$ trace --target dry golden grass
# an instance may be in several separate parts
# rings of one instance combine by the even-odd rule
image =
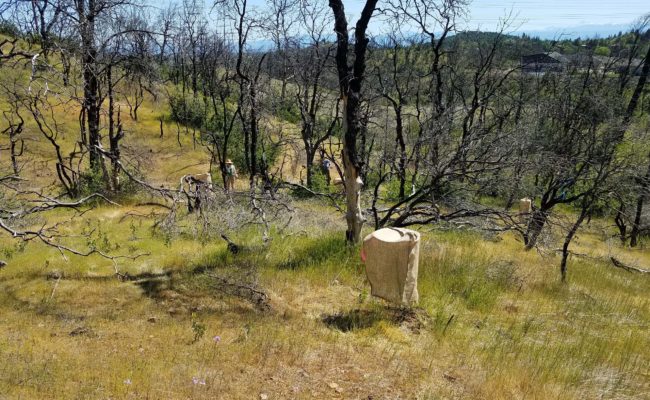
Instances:
[[[139,399],[188,399],[314,398],[389,399],[401,398],[562,399],[650,399],[650,277],[614,269],[610,264],[585,258],[570,259],[568,285],[559,284],[558,256],[523,251],[523,244],[512,234],[493,242],[469,231],[423,233],[419,288],[422,301],[415,315],[391,308],[368,296],[369,288],[356,250],[344,245],[342,216],[315,201],[299,202],[296,234],[286,237],[276,234],[269,247],[233,257],[219,238],[203,243],[190,237],[167,238],[153,231],[152,207],[134,207],[135,200],[127,199],[122,207],[101,206],[67,223],[68,232],[92,231],[93,244],[119,254],[151,253],[135,260],[119,260],[117,270],[133,275],[171,273],[170,277],[132,281],[118,281],[112,261],[94,257],[61,257],[56,251],[35,243],[21,245],[4,236],[0,237],[0,258],[10,262],[0,274],[0,399],[60,399],[83,398]],[[176,185],[182,174],[206,171],[209,156],[199,147],[194,148],[190,135],[181,134],[181,147],[176,141],[176,126],[166,125],[164,138],[160,139],[158,117],[167,105],[148,102],[142,107],[137,124],[123,112],[128,132],[123,144],[128,159],[140,161],[145,177],[154,184]],[[212,289],[210,273],[228,275],[252,266],[259,272],[259,286],[270,296],[271,312],[260,312],[249,302]],[[599,257],[613,254],[627,262],[650,265],[648,250],[629,251],[607,237],[611,233],[602,221],[595,221],[579,237],[573,250]],[[31,160],[23,173],[35,186],[53,182],[51,151],[30,124],[25,159]],[[75,137],[77,119],[74,109],[57,113],[66,132],[66,144]],[[260,240],[254,232],[242,231],[236,239],[246,244]],[[70,219],[70,214],[62,211],[47,216],[49,223]],[[86,239],[70,239],[70,244],[85,245]],[[0,167],[8,167],[3,156]],[[307,226],[307,234],[297,234]]]
[[[71,257],[67,263],[53,251],[31,243],[22,249],[3,239],[5,254],[11,253],[10,264],[0,274],[0,355],[4,361],[0,371],[0,391],[8,398],[249,398],[342,398],[646,398],[650,390],[648,368],[650,357],[648,277],[628,273],[605,264],[572,259],[568,286],[558,283],[557,258],[522,251],[522,245],[513,236],[494,243],[469,232],[425,232],[421,258],[419,322],[396,323],[391,309],[367,296],[368,288],[356,250],[346,248],[336,225],[320,233],[275,240],[265,251],[232,257],[220,241],[203,246],[190,239],[176,239],[168,244],[150,231],[151,220],[119,220],[130,208],[103,207],[88,213],[78,225],[100,223],[108,248],[122,241],[119,250],[151,251],[152,256],[119,263],[120,271],[132,273],[174,271],[172,278],[157,289],[115,279],[111,261],[94,258]],[[207,288],[208,275],[192,271],[199,265],[221,274],[253,263],[260,269],[260,285],[271,297],[272,312],[258,312],[250,303]],[[339,314],[339,322],[352,321],[352,329],[344,332],[322,322],[322,316]],[[205,327],[205,334],[194,343],[193,323]],[[53,269],[63,273],[62,279],[46,279]],[[324,218],[340,218],[318,207]]]

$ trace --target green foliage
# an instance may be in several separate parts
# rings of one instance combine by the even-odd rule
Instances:
[[[204,323],[197,319],[196,313],[192,313],[191,328],[193,332],[193,343],[195,343],[203,337],[207,329],[207,327]]]
[[[311,191],[318,193],[332,193],[335,189],[332,185],[328,186],[326,177],[324,172],[317,165],[313,165],[313,169],[311,183]],[[314,197],[312,193],[300,187],[293,187],[291,190],[292,194],[295,198],[302,199]]]
[[[100,169],[88,169],[80,174],[79,183],[79,194],[82,196],[87,196],[94,193],[99,193],[104,194],[107,192],[106,188],[106,184],[103,173]]]
[[[117,188],[118,192],[117,193],[118,197],[122,198],[132,196],[140,192],[142,188],[140,184],[130,178],[121,171],[118,176],[119,178],[119,188]],[[129,171],[130,174],[136,178],[144,180],[144,177],[140,171],[136,170],[134,171]]]
[[[327,178],[324,172],[319,167],[313,166],[314,170],[312,174],[312,188],[315,192],[324,193],[330,193],[330,187],[327,183]]]
[[[286,102],[279,106],[275,111],[275,116],[287,122],[294,124],[298,124],[301,120],[300,110],[296,102]]]
[[[99,169],[89,169],[80,174],[78,193],[81,197],[97,193],[109,198],[125,198],[133,195],[139,192],[141,187],[138,183],[130,179],[127,175],[122,172],[118,173],[119,187],[114,191],[110,191],[106,179],[111,179],[104,176],[104,173]],[[143,178],[141,173],[138,171],[131,172],[131,174],[139,178]]]
[[[598,56],[606,56],[606,57],[610,56],[611,52],[610,48],[606,46],[599,46],[594,50],[594,54]]]
[[[0,248],[0,255],[4,258],[9,260],[11,259],[17,254],[23,253],[25,250],[27,243],[26,241],[18,241],[20,242],[16,242],[13,246],[8,246]]]
[[[291,193],[294,198],[299,199],[305,199],[313,197],[312,193],[306,190],[301,187],[292,187],[291,189]]]
[[[102,228],[102,224],[98,222],[95,225],[91,220],[87,220],[85,225],[82,227],[81,232],[82,236],[85,237],[85,244],[88,249],[101,251],[107,253],[120,249],[120,244],[112,240],[107,230]]]
[[[206,108],[202,100],[197,97],[184,96],[180,94],[172,94],[169,98],[169,103],[171,111],[171,119],[174,121],[187,126],[195,128],[200,128],[206,126],[207,115]]]
[[[285,149],[280,146],[272,144],[270,146],[262,140],[261,147],[258,151],[259,156],[258,161],[258,165],[260,170],[265,170],[270,172],[270,170],[273,166],[277,165],[277,162],[280,156]]]
[[[0,21],[0,34],[6,35],[12,37],[20,37],[20,31],[18,27],[13,23],[9,20],[4,20]]]
[[[329,236],[310,239],[304,241],[300,247],[293,248],[290,252],[286,254],[286,258],[279,262],[276,268],[283,269],[288,269],[292,270],[311,267],[320,265],[326,262],[333,262],[339,264],[349,258],[351,250],[346,244],[343,235]]]
[[[389,181],[385,183],[384,188],[385,186],[385,195],[386,199],[391,200],[399,200],[400,181],[398,177],[393,178],[395,179],[390,179]],[[407,187],[408,185],[408,181],[406,185]]]

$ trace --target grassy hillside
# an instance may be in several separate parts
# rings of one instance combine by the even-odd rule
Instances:
[[[108,249],[130,253],[147,252],[151,255],[114,263],[100,258],[69,257],[67,261],[54,251],[35,244],[19,245],[3,237],[2,250],[10,265],[0,272],[1,355],[3,359],[0,391],[10,398],[250,398],[265,394],[272,398],[514,398],[642,398],[648,389],[650,303],[647,278],[620,270],[603,263],[574,259],[570,266],[570,285],[558,284],[556,257],[523,252],[521,243],[509,236],[494,242],[468,232],[429,232],[424,235],[420,278],[421,306],[413,313],[393,309],[370,297],[357,249],[347,249],[342,239],[342,216],[318,204],[304,203],[298,207],[318,212],[313,221],[303,221],[291,237],[277,236],[265,250],[233,257],[218,240],[202,244],[190,238],[176,238],[170,242],[152,232],[151,207],[100,207],[74,222],[69,230],[99,228],[95,239]],[[237,277],[245,268],[259,269],[259,284],[270,296],[271,311],[259,311],[252,303],[215,289],[212,274]],[[143,120],[140,140],[168,160],[185,160],[164,173],[195,164],[195,160],[174,156],[172,138],[160,141]],[[582,237],[580,252],[607,252],[600,238]],[[614,249],[621,257],[648,265],[648,253]],[[120,281],[114,276],[114,268],[132,275],[158,274],[162,277]],[[255,247],[258,235],[253,232],[239,234],[237,240]]]
[[[507,399],[642,399],[650,395],[650,277],[621,270],[602,260],[611,255],[634,265],[650,265],[648,250],[630,250],[619,245],[608,222],[594,219],[572,248],[583,256],[570,258],[568,284],[559,283],[558,258],[554,253],[525,252],[519,238],[513,235],[486,236],[467,230],[428,226],[416,228],[423,232],[419,279],[420,305],[412,310],[395,308],[371,297],[358,249],[345,246],[343,214],[317,200],[292,200],[295,215],[286,228],[273,227],[270,243],[262,245],[258,225],[238,226],[227,233],[246,250],[234,256],[218,236],[203,237],[196,232],[204,220],[179,210],[180,232],[169,236],[159,226],[160,216],[168,211],[145,203],[151,198],[141,192],[112,206],[103,203],[83,214],[62,210],[49,215],[47,222],[67,221],[62,233],[86,233],[83,237],[68,237],[69,245],[91,245],[112,253],[135,257],[114,259],[63,255],[43,244],[18,242],[0,235],[0,258],[8,261],[0,276],[0,399],[60,398],[165,399],[278,399],[282,398],[421,399],[458,398]],[[178,144],[175,124],[164,124],[165,134],[160,138],[158,116],[167,112],[165,103],[148,99],[134,122],[123,112],[125,123],[124,156],[154,185],[175,186],[183,174],[207,171],[208,154],[181,128]],[[51,149],[30,121],[24,131],[26,164],[21,176],[36,188],[55,182]],[[55,109],[69,152],[78,133],[77,105],[71,103]],[[9,171],[8,159],[0,158],[1,171]]]
[[[426,232],[423,237],[419,287],[422,303],[413,311],[392,308],[370,297],[357,249],[347,249],[341,236],[342,224],[333,222],[320,231],[286,237],[278,235],[266,249],[232,256],[221,241],[202,244],[182,238],[169,243],[151,234],[151,220],[137,217],[150,209],[102,207],[84,216],[73,228],[98,224],[104,246],[152,253],[139,259],[118,262],[119,271],[141,277],[131,281],[119,281],[113,273],[115,265],[104,259],[72,257],[65,261],[56,252],[31,244],[18,248],[3,239],[3,253],[12,257],[0,276],[0,336],[1,368],[0,391],[10,398],[254,398],[266,393],[270,398],[641,398],[649,391],[647,366],[650,360],[648,279],[601,263],[574,259],[570,266],[570,285],[557,282],[557,257],[522,252],[521,243],[509,236],[494,242],[468,232]],[[246,270],[258,270],[259,285],[269,296],[270,309],[262,309],[245,298],[231,296],[215,285],[214,276],[237,278]],[[314,203],[300,206],[321,212],[318,219],[340,221],[340,217]],[[650,262],[648,254],[617,251],[620,256]],[[251,232],[238,236],[239,241],[256,247],[257,236]],[[586,236],[579,251],[599,251]]]

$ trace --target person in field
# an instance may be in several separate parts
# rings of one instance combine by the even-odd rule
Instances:
[[[330,174],[331,161],[327,158],[323,158],[322,161],[321,168],[326,180],[327,184],[328,187],[330,184],[331,179]]]
[[[237,172],[236,168],[233,163],[229,158],[226,162],[226,192],[230,192],[234,191],[234,186],[235,180],[237,177]]]

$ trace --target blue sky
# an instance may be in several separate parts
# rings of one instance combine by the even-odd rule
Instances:
[[[467,29],[494,30],[500,19],[512,11],[513,19],[512,30],[529,32],[546,31],[551,34],[558,33],[573,34],[572,28],[582,30],[588,29],[583,26],[591,25],[602,30],[607,26],[617,30],[621,27],[627,27],[637,18],[646,13],[650,13],[650,1],[644,0],[595,1],[583,0],[525,0],[509,1],[487,0],[475,0],[470,5],[468,19],[465,23]],[[349,14],[359,15],[365,0],[348,0],[344,2]]]
[[[562,35],[573,37],[578,36],[606,36],[629,28],[633,21],[642,15],[650,12],[650,0],[591,1],[587,0],[508,0],[504,1],[492,0],[476,0],[470,3],[467,19],[460,26],[460,30],[474,30],[493,31],[504,16],[510,13],[512,14],[510,31],[514,33],[526,32],[545,37],[556,37]],[[346,10],[351,20],[359,16],[365,0],[343,0]],[[381,34],[386,28],[380,21],[376,20],[371,23],[370,33]],[[262,8],[266,0],[249,0],[250,4]],[[144,0],[153,5],[169,2],[173,0]],[[207,5],[212,5],[214,0],[205,0]],[[326,2],[328,0],[313,0]],[[179,4],[183,0],[176,0]]]

